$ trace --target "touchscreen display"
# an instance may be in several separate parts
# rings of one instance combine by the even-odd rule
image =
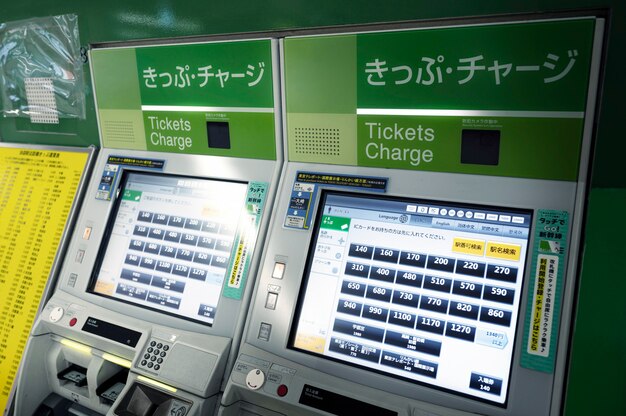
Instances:
[[[322,195],[290,340],[290,347],[379,372],[502,405],[506,400],[528,243],[532,212],[514,209],[326,191]]]
[[[120,191],[106,233],[99,257],[100,265],[95,268],[91,288],[94,293],[211,325],[215,317],[225,276],[230,262],[231,248],[244,210],[247,185],[243,183],[165,175],[127,172],[122,180]]]

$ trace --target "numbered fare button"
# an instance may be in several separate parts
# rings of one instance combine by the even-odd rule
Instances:
[[[149,227],[141,225],[136,225],[133,232],[133,235],[147,237],[147,235],[148,237]]]
[[[385,344],[391,345],[413,351],[415,351],[439,357],[442,343],[441,342],[427,339],[421,336],[417,336],[412,334],[403,333],[387,330],[385,337]]]
[[[204,221],[202,225],[201,231],[205,232],[216,233],[218,232],[219,228],[219,223],[211,221]]]
[[[453,272],[455,267],[455,259],[446,257],[438,256],[428,256],[427,267],[428,269],[444,271],[449,272]]]
[[[485,322],[491,323],[504,326],[510,326],[512,313],[509,311],[503,310],[496,308],[485,307],[483,306],[480,313],[480,321]]]
[[[388,282],[394,282],[396,273],[397,272],[393,269],[382,267],[372,267],[369,275],[370,279]]]
[[[443,320],[421,315],[417,316],[416,329],[419,330],[437,334],[443,335],[445,326],[445,321]]]
[[[187,219],[184,226],[186,229],[197,230],[201,230],[202,224],[200,220],[196,219]]]
[[[143,241],[137,240],[131,240],[129,247],[129,249],[139,251],[143,251],[144,249],[145,244]]]
[[[421,253],[414,252],[402,251],[400,257],[399,263],[403,265],[424,268],[426,263],[426,255]]]
[[[332,336],[329,346],[329,350],[335,353],[345,355],[375,363],[379,362],[381,354],[380,350],[378,348],[346,340],[340,339]]]
[[[406,312],[394,310],[391,310],[388,319],[388,323],[406,327],[411,328],[415,326],[416,319],[416,315]]]
[[[473,342],[475,338],[476,329],[474,326],[461,324],[452,322],[447,322],[445,335],[448,337],[456,338]]]
[[[165,232],[163,229],[157,228],[151,228],[149,231],[148,237],[161,240],[164,238]]]
[[[406,271],[399,270],[396,275],[396,279],[395,283],[413,287],[418,288],[422,287],[423,275],[414,272]]]
[[[461,302],[451,301],[449,311],[449,315],[458,316],[470,319],[478,319],[479,310],[479,306],[477,305]]]
[[[465,281],[455,280],[453,285],[452,292],[453,294],[475,298],[480,299],[482,291],[483,285],[472,282]]]
[[[155,269],[156,264],[156,260],[152,258],[142,257],[139,264],[140,267],[153,270],[154,269]]]
[[[230,251],[232,247],[232,240],[227,240],[221,239],[216,241],[216,244],[215,249],[221,251],[230,252]]]
[[[407,372],[432,378],[436,378],[439,364],[414,357],[400,354],[385,350],[382,355],[381,364],[387,366],[399,369]]]
[[[152,222],[153,214],[149,212],[145,211],[140,211],[137,218],[138,221],[147,222]]]
[[[198,242],[198,236],[190,234],[182,234],[181,243],[187,245],[196,246]]]
[[[197,280],[205,281],[207,276],[207,271],[202,269],[192,267],[190,270],[189,277],[190,278]]]
[[[515,290],[508,288],[485,285],[483,295],[483,299],[512,305],[514,301]]]
[[[365,293],[366,285],[358,282],[346,281],[344,280],[342,283],[341,293],[346,294],[363,297]]]
[[[195,252],[194,259],[192,260],[196,263],[204,264],[206,265],[210,265],[211,263],[211,255],[207,253],[199,252]]]
[[[444,277],[430,276],[426,276],[424,280],[423,288],[426,289],[448,293],[450,292],[452,285],[452,279],[442,278]]]
[[[448,306],[449,301],[448,300],[430,296],[422,296],[420,302],[420,309],[443,313],[445,314],[447,312]]]
[[[165,261],[161,261],[159,260],[156,265],[156,266],[155,270],[158,271],[167,273],[171,273],[172,269],[173,266],[171,262]]]
[[[165,241],[175,242],[176,243],[180,242],[182,233],[175,231],[167,231],[164,238]]]
[[[392,303],[417,308],[419,301],[419,294],[414,293],[405,291],[398,290],[394,290],[392,298]]]
[[[373,255],[374,260],[393,263],[397,263],[399,257],[400,251],[386,248],[376,248],[374,252],[374,257]]]
[[[168,225],[181,228],[184,226],[185,220],[183,217],[177,216],[170,216],[168,223]]]
[[[371,266],[359,263],[347,262],[345,270],[345,274],[347,275],[367,278],[369,273],[370,267]]]
[[[486,278],[491,279],[498,280],[506,282],[515,283],[517,279],[518,269],[514,267],[505,266],[489,264],[487,267],[487,271]]]
[[[362,315],[360,315],[364,318],[370,319],[382,322],[386,322],[389,313],[389,309],[374,305],[365,305],[363,308]]]
[[[213,249],[215,246],[215,239],[210,237],[200,237],[197,245],[202,248]]]
[[[176,257],[176,250],[174,247],[168,246],[162,246],[160,251],[160,255],[173,258]]]
[[[502,380],[494,377],[488,376],[478,373],[472,372],[469,387],[476,390],[495,395],[500,395],[502,386]]]
[[[485,267],[486,267],[485,263],[473,261],[459,260],[456,263],[456,271],[455,269],[456,274],[468,275],[471,276],[483,278],[485,274]]]
[[[355,323],[341,319],[336,319],[333,327],[333,331],[353,336],[378,342],[382,342],[383,340],[384,330],[380,328],[375,327],[358,323]]]
[[[213,255],[212,258],[211,262],[211,266],[221,268],[226,268],[228,265],[228,257],[224,256]]]
[[[160,251],[160,245],[156,243],[146,243],[144,251],[147,253],[153,254],[157,254],[158,255]]]
[[[176,258],[179,259],[188,261],[192,261],[193,256],[193,252],[191,250],[187,249],[177,249],[177,251]]]
[[[373,285],[369,285],[367,288],[366,295],[367,298],[386,302],[390,301],[392,293],[391,289],[385,287]]]
[[[169,216],[164,214],[154,214],[153,219],[153,223],[164,225],[167,225],[169,220]]]
[[[374,246],[370,246],[355,244],[350,244],[349,252],[349,256],[352,257],[361,258],[369,260],[372,258],[374,250]]]
[[[173,274],[181,276],[186,277],[189,275],[189,267],[185,265],[178,264],[174,264],[173,266],[172,273]]]
[[[340,299],[338,303],[337,312],[343,313],[356,316],[360,316],[362,308],[362,303],[356,302],[350,300]]]

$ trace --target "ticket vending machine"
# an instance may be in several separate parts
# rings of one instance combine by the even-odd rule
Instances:
[[[224,374],[232,365],[242,331],[265,232],[282,165],[278,100],[275,95],[277,42],[267,39],[228,42],[94,48],[90,54],[102,144],[55,291],[32,329],[16,394],[15,415],[212,415],[219,400]]]
[[[361,414],[430,416],[457,415],[560,415],[579,243],[603,21],[593,18],[503,23],[285,38],[283,56],[288,157],[274,212],[241,347],[223,397],[220,414],[273,415]]]

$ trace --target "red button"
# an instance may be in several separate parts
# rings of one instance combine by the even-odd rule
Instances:
[[[77,318],[73,317],[75,318],[71,318],[70,322],[69,320],[69,325],[72,327],[76,325],[77,321],[78,321]]]
[[[288,393],[288,388],[286,385],[282,384],[277,388],[277,392],[278,396],[283,397]]]

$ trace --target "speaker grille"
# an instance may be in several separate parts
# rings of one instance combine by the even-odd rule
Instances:
[[[340,156],[340,130],[336,128],[298,127],[294,127],[295,149],[295,153],[301,155]]]
[[[103,124],[103,136],[108,140],[119,142],[133,142],[135,138],[133,122],[129,121],[105,121]]]

